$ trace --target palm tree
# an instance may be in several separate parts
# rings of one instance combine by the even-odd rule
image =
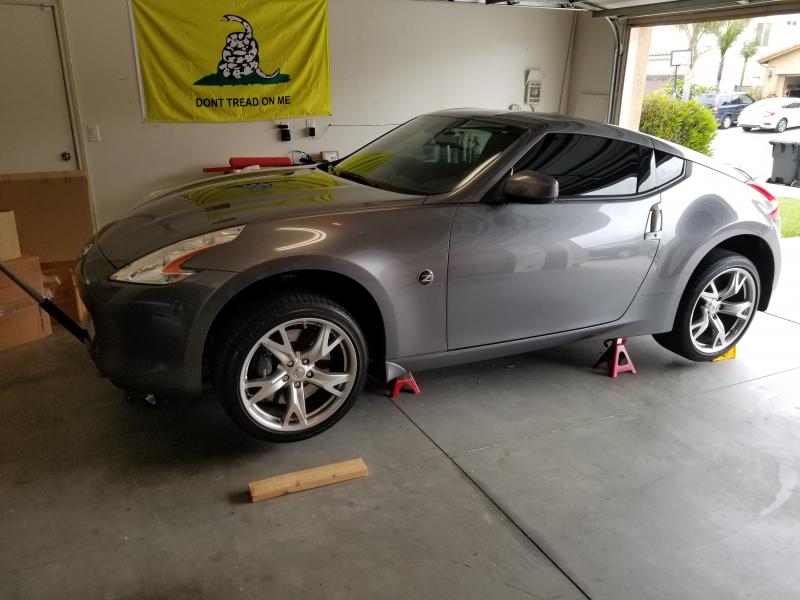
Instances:
[[[758,52],[760,45],[758,40],[755,39],[743,44],[739,54],[744,58],[744,61],[741,74],[739,87],[743,88],[743,82],[748,61]]]
[[[684,78],[683,99],[688,100],[690,92],[692,75],[695,62],[702,52],[699,51],[699,44],[703,36],[709,32],[709,23],[691,23],[689,24],[678,24],[677,27],[687,38],[690,54],[690,62],[688,70]]]
[[[717,21],[708,23],[708,30],[716,39],[720,55],[720,59],[717,76],[717,88],[719,91],[725,60],[725,56],[740,35],[742,34],[749,24],[749,20],[745,19],[744,20],[722,21]]]

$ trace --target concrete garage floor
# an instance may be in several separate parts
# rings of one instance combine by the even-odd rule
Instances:
[[[239,435],[215,403],[174,400],[156,410],[123,402],[121,393],[97,375],[81,347],[61,332],[49,340],[0,354],[0,598],[432,598],[755,599],[800,597],[800,497],[794,492],[800,481],[800,353],[795,349],[800,336],[800,238],[786,242],[783,284],[769,314],[759,314],[736,359],[716,364],[693,365],[661,349],[648,337],[629,342],[640,375],[612,380],[589,368],[602,347],[595,341],[494,361],[418,374],[423,393],[394,403],[375,393],[366,394],[342,422],[321,437],[288,447],[263,445]],[[250,505],[245,492],[249,480],[362,455],[371,470],[368,478]]]

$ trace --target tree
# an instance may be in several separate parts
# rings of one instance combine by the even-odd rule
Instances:
[[[749,24],[749,20],[743,19],[744,20],[722,21],[711,22],[707,24],[708,30],[716,39],[720,57],[717,78],[717,89],[719,90],[723,72],[725,59],[727,53],[741,34],[742,34]]]
[[[760,45],[758,40],[755,39],[743,44],[739,54],[744,58],[739,87],[742,87],[748,61],[758,52]]]
[[[703,36],[709,32],[709,23],[691,23],[689,24],[678,24],[677,27],[687,38],[690,52],[690,62],[687,74],[684,79],[683,96],[683,100],[688,100],[693,70],[696,61],[702,53],[699,49],[699,44]]]

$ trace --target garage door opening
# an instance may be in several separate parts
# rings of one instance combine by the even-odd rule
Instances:
[[[709,110],[717,127],[707,152],[717,159],[742,169],[758,181],[766,181],[772,174],[772,141],[800,141],[800,102],[795,100],[800,92],[800,12],[742,18],[631,26],[625,59],[625,72],[619,106],[619,125],[630,129],[648,131],[648,110],[643,121],[642,106],[649,106],[651,115],[657,99],[672,98],[697,101]]]

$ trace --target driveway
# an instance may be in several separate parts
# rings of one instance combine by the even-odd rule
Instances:
[[[771,131],[754,130],[746,133],[740,127],[733,127],[727,130],[718,130],[718,134],[712,144],[712,155],[715,159],[741,168],[755,179],[761,181],[771,176],[772,166],[772,148],[769,142],[775,140],[800,142],[800,128],[792,128],[781,134]]]

